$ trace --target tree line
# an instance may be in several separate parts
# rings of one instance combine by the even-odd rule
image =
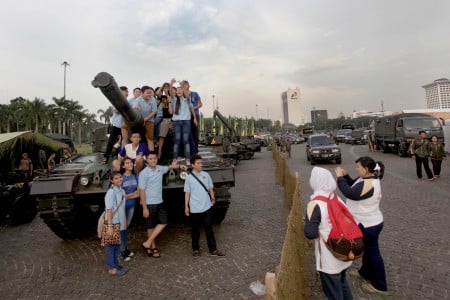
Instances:
[[[53,97],[51,104],[47,104],[44,100],[36,97],[33,101],[20,97],[10,100],[10,104],[0,104],[0,133],[32,130],[39,133],[57,133],[69,136],[76,143],[88,143],[92,142],[92,129],[110,123],[113,112],[113,107],[98,110],[96,114],[90,112],[81,105],[78,101],[66,99],[63,97],[59,98]],[[238,135],[249,135],[261,133],[281,133],[282,129],[280,120],[273,121],[269,119],[241,118],[228,116],[228,122]],[[374,117],[361,117],[350,120],[342,118],[323,120],[312,123],[308,123],[297,127],[296,131],[300,132],[302,128],[311,127],[319,131],[333,131],[340,128],[343,124],[351,122],[357,127],[369,127]],[[203,134],[208,133],[222,134],[226,129],[218,119],[204,117],[201,130]],[[100,121],[102,122],[97,122],[97,116]]]

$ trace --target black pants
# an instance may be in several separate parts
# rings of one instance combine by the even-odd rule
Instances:
[[[190,215],[192,226],[192,250],[199,250],[200,227],[203,226],[205,230],[208,248],[210,252],[217,250],[216,242],[214,234],[212,227],[212,208],[204,212],[200,213],[190,213]]]
[[[117,141],[119,135],[121,135],[121,128],[115,127],[116,126],[111,126],[110,130],[110,134],[106,148],[104,155],[105,158],[109,158],[110,154],[111,156],[112,149],[114,145]]]
[[[433,168],[433,172],[435,176],[440,176],[442,160],[435,159],[431,159],[431,161]]]
[[[422,178],[422,163],[423,165],[428,178],[429,179],[433,178],[433,175],[431,170],[429,166],[428,157],[424,157],[416,155],[415,156],[417,178]]]

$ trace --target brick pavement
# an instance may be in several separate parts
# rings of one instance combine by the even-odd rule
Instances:
[[[450,250],[448,229],[450,224],[449,218],[450,210],[450,166],[449,161],[443,161],[442,179],[435,181],[417,180],[415,173],[415,165],[411,158],[401,158],[394,154],[385,154],[380,152],[370,153],[366,146],[340,144],[343,151],[343,165],[352,177],[356,176],[354,160],[361,156],[367,155],[383,162],[386,167],[385,177],[382,181],[383,198],[381,208],[383,212],[385,221],[383,230],[380,237],[380,248],[385,264],[390,295],[389,299],[448,299],[450,287]],[[294,146],[289,164],[292,171],[298,171],[300,175],[304,201],[308,201],[311,191],[308,182],[312,167],[306,159],[304,144]],[[310,280],[310,289],[311,299],[324,299],[321,291],[320,280],[315,276],[313,268],[313,256],[312,252],[309,260],[310,266],[307,276]],[[360,289],[360,280],[349,278],[354,299],[381,299],[384,297],[368,294]],[[334,173],[335,164],[320,164],[319,166],[329,169]],[[356,261],[353,267],[358,268],[361,261]]]
[[[106,298],[153,299],[250,299],[256,298],[249,289],[249,283],[261,278],[268,271],[273,271],[279,262],[281,250],[286,228],[285,220],[287,213],[283,206],[280,190],[274,183],[274,165],[271,158],[271,152],[256,153],[252,160],[242,161],[236,168],[236,187],[232,189],[232,203],[225,221],[215,228],[218,247],[228,255],[223,258],[207,256],[206,240],[202,237],[201,245],[203,256],[196,258],[191,256],[189,227],[175,226],[165,229],[157,243],[163,257],[156,259],[147,257],[140,247],[144,237],[142,230],[132,229],[130,237],[132,249],[137,255],[127,264],[131,270],[123,277],[110,277],[106,272],[104,250],[100,247],[98,239],[93,238],[82,240],[64,241],[55,236],[37,216],[32,223],[15,227],[0,227],[0,292],[2,299],[102,299]]]

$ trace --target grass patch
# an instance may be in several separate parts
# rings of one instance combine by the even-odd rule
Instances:
[[[87,144],[83,144],[76,146],[76,149],[79,154],[88,154],[92,153],[92,146],[93,145],[85,143]]]

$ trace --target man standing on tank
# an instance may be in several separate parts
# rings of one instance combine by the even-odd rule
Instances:
[[[121,127],[122,143],[122,147],[129,143],[129,131],[130,129],[127,124],[123,121],[122,122]],[[129,98],[128,101],[131,108],[135,109],[136,107],[136,103],[137,99],[142,95],[141,90],[139,87],[135,87],[133,91],[133,97]]]
[[[202,102],[200,97],[198,93],[194,91],[190,91],[190,83],[186,80],[181,81],[181,86],[184,92],[184,97],[192,103],[196,118],[199,123],[200,118],[200,114],[199,110],[202,106]],[[194,119],[191,119],[191,134],[190,143],[192,151],[191,150],[192,154],[198,154],[199,134],[199,127],[194,124]]]
[[[116,110],[114,108],[113,113],[111,120],[111,126],[109,129],[109,136],[108,141],[104,155],[103,163],[107,163],[111,154],[114,145],[118,142],[118,138],[120,137],[121,139],[122,123],[122,117],[120,113]],[[121,86],[120,89],[126,100],[128,96],[128,88],[125,86]],[[118,145],[119,145],[120,148],[120,142]]]
[[[142,116],[144,120],[145,137],[147,142],[148,147],[150,151],[154,151],[154,120],[157,113],[157,103],[154,97],[154,91],[151,87],[147,86],[141,87],[142,95],[137,101],[136,105]]]

